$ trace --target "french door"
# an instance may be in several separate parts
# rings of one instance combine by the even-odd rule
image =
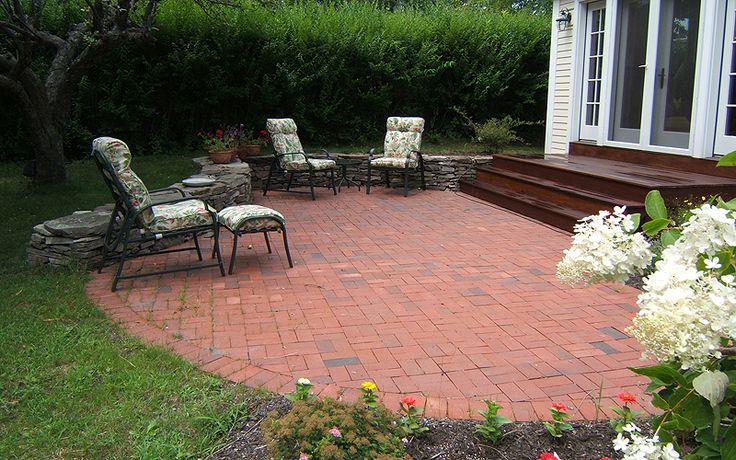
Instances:
[[[603,77],[603,59],[605,32],[605,23],[606,15],[605,2],[599,2],[588,5],[586,20],[585,53],[583,67],[583,91],[580,126],[580,139],[596,140],[598,136],[598,128],[601,116],[601,93]]]
[[[715,143],[715,153],[722,155],[736,150],[736,0],[728,0],[724,30],[723,51],[719,91]]]

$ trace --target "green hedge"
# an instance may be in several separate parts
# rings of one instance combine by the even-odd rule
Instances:
[[[425,117],[429,133],[464,134],[465,124],[452,107],[457,107],[477,121],[508,115],[525,120],[540,120],[544,118],[549,48],[550,18],[526,13],[500,13],[474,8],[431,7],[425,10],[388,11],[362,2],[328,6],[309,1],[304,3],[271,5],[245,4],[241,10],[213,10],[206,14],[186,1],[164,3],[154,41],[116,50],[81,83],[73,120],[67,134],[67,156],[81,156],[89,150],[89,137],[103,134],[121,137],[141,151],[152,152],[197,145],[196,132],[220,124],[241,123],[262,129],[268,116],[296,118],[303,141],[316,143],[339,142],[380,143],[388,115],[416,115]],[[14,136],[1,136],[0,155],[24,150],[7,148],[9,142],[23,143]],[[18,129],[14,114],[0,114],[0,129]]]

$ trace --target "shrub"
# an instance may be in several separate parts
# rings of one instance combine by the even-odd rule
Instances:
[[[375,409],[368,407],[364,404],[343,404],[329,398],[313,399],[295,402],[292,410],[285,416],[279,417],[272,413],[263,424],[264,435],[272,456],[277,459],[298,459],[304,453],[308,459],[336,460],[387,459],[406,458],[394,416],[379,403]]]
[[[481,124],[473,124],[475,140],[481,144],[491,153],[497,153],[503,148],[519,142],[523,142],[522,138],[516,134],[515,128],[525,123],[507,116],[502,119],[493,118]]]

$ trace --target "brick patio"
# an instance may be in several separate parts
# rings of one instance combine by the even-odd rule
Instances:
[[[316,202],[306,196],[273,192],[268,197],[256,196],[256,203],[277,209],[285,215],[295,267],[289,270],[280,237],[272,237],[273,254],[268,254],[261,234],[242,237],[234,275],[222,278],[216,269],[122,281],[117,293],[110,293],[111,267],[93,276],[86,293],[113,319],[148,342],[166,346],[203,369],[235,381],[284,393],[292,391],[297,377],[308,377],[315,385],[315,393],[351,401],[360,397],[357,389],[364,380],[375,381],[388,408],[396,409],[402,396],[413,393],[424,406],[428,417],[475,418],[485,399],[495,399],[505,408],[500,412],[518,421],[547,419],[551,402],[560,401],[570,405],[573,418],[593,419],[599,386],[603,383],[602,417],[610,416],[617,392],[630,391],[641,398],[647,379],[633,375],[626,367],[642,365],[639,345],[624,332],[636,310],[636,289],[617,286],[569,287],[557,282],[554,269],[570,239],[570,235],[457,193],[415,190],[405,199],[400,190],[377,187],[368,196],[352,187],[335,196],[321,188]],[[138,259],[134,264],[172,264],[191,257],[191,252]],[[227,264],[232,239],[223,231],[223,255]]]

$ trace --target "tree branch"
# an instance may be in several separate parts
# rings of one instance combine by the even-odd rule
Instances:
[[[718,349],[719,352],[724,356],[736,356],[736,346],[734,347],[723,347]]]

